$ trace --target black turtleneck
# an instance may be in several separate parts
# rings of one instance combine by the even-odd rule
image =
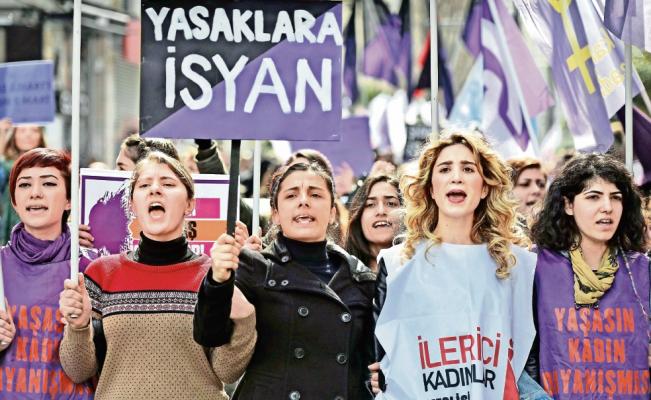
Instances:
[[[294,260],[307,268],[313,273],[318,276],[322,282],[329,283],[332,278],[339,268],[341,261],[328,255],[326,247],[326,241],[314,242],[306,242],[298,241],[283,237],[283,240],[289,252]]]
[[[184,236],[168,241],[156,241],[148,238],[141,232],[141,239],[138,248],[130,254],[134,261],[149,265],[158,266],[170,265],[192,260],[198,257],[195,253],[191,251]]]

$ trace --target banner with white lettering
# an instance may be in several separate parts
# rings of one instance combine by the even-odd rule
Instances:
[[[129,184],[132,173],[123,171],[111,171],[88,169],[81,169],[81,207],[80,223],[89,225],[94,239],[94,249],[82,249],[82,260],[90,261],[101,256],[132,250],[139,242],[141,228],[130,209]],[[191,215],[186,218],[186,235],[191,249],[198,254],[209,254],[214,241],[226,230],[226,214],[229,180],[227,175],[193,174],[196,205]]]
[[[396,400],[400,399],[429,400],[437,398],[455,400],[486,399],[518,399],[516,381],[523,369],[535,336],[531,303],[536,255],[513,245],[512,251],[518,261],[508,278],[501,280],[495,275],[496,265],[489,253],[486,245],[466,245],[442,244],[429,247],[427,243],[417,245],[414,257],[400,267],[400,245],[380,253],[389,272],[387,283],[387,297],[377,323],[375,334],[386,353],[380,364],[386,378],[387,390],[377,398]]]
[[[341,58],[342,54],[341,1],[291,1],[269,0],[216,1],[142,0],[142,44],[140,129],[144,136],[178,138],[311,140],[339,140],[339,126],[341,119]]]

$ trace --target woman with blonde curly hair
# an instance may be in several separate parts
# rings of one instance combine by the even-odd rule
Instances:
[[[516,379],[522,371],[535,335],[531,303],[535,256],[520,246],[528,243],[516,222],[516,205],[510,194],[512,188],[509,169],[479,134],[454,131],[443,133],[441,139],[427,144],[419,157],[417,175],[405,177],[402,184],[406,209],[406,237],[402,244],[380,252],[378,259],[380,269],[376,304],[379,314],[375,331],[382,374],[374,374],[371,384],[381,399],[481,398],[486,399],[518,399]]]

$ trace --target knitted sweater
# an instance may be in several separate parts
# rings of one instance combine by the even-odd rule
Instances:
[[[194,260],[163,266],[152,266],[130,260],[125,254],[104,257],[91,263],[86,272],[86,286],[89,293],[95,318],[101,318],[107,345],[106,357],[97,387],[96,399],[227,399],[222,382],[234,382],[241,376],[251,357],[255,343],[255,314],[234,322],[234,330],[230,344],[216,348],[203,348],[192,339],[193,311],[201,281],[210,267],[211,261],[205,254]],[[91,323],[88,327],[76,330],[66,326],[60,352],[61,362],[66,373],[75,381],[81,381],[96,373],[97,368]]]

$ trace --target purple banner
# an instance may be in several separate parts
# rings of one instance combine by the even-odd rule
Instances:
[[[55,114],[53,61],[28,61],[26,62],[19,62],[0,64],[0,118],[10,118],[14,124],[25,123],[40,123],[53,122]]]
[[[341,29],[341,1],[215,1],[203,0],[189,3],[178,0],[143,0],[142,5],[142,48],[140,125],[143,136],[182,138],[299,140],[316,140],[337,141],[341,116],[341,63],[343,39]]]
[[[651,18],[651,4],[643,0],[605,0],[604,25],[614,34],[623,41],[646,51],[651,51],[651,28],[648,23]]]
[[[341,137],[341,142],[291,142],[292,151],[296,151],[302,149],[312,149],[317,150],[324,154],[330,161],[335,171],[346,163],[352,168],[356,176],[360,176],[368,174],[376,156],[371,147],[370,139],[369,122],[367,117],[354,117],[342,120],[340,133]]]

